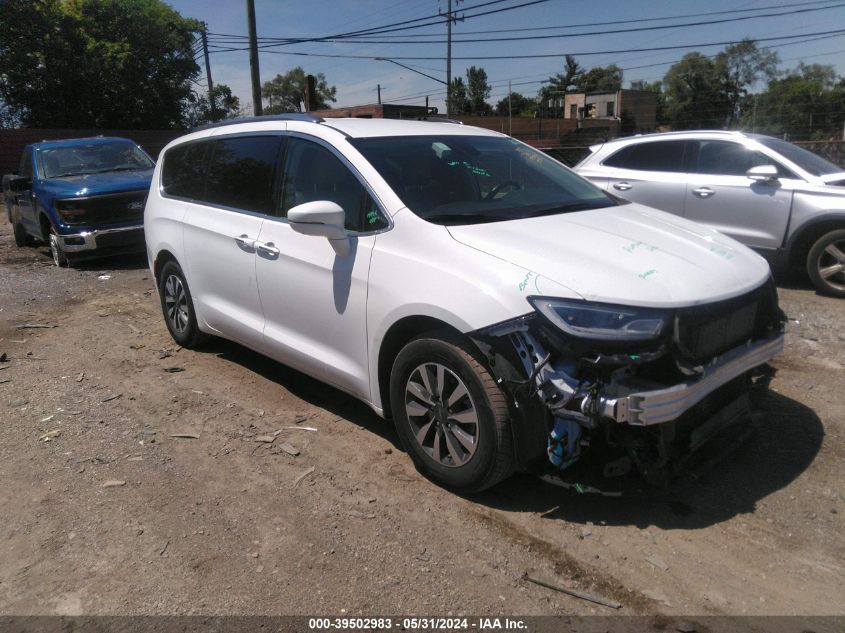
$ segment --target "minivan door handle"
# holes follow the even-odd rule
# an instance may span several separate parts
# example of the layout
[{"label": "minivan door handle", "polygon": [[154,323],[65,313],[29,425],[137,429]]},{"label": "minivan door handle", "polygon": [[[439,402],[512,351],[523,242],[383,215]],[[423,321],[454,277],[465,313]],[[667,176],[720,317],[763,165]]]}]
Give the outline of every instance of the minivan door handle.
[{"label": "minivan door handle", "polygon": [[622,191],[626,191],[632,189],[632,185],[630,183],[626,182],[618,182],[613,184],[613,187],[618,190]]},{"label": "minivan door handle", "polygon": [[256,241],[255,239],[249,238],[247,234],[243,234],[234,238],[234,239],[238,246],[246,250],[255,250]]},{"label": "minivan door handle", "polygon": [[707,198],[711,197],[715,195],[715,191],[708,187],[700,187],[692,190],[692,194],[700,198]]},{"label": "minivan door handle", "polygon": [[273,242],[264,243],[256,242],[256,248],[259,254],[261,254],[273,259],[277,258],[280,254],[280,250],[276,248]]}]

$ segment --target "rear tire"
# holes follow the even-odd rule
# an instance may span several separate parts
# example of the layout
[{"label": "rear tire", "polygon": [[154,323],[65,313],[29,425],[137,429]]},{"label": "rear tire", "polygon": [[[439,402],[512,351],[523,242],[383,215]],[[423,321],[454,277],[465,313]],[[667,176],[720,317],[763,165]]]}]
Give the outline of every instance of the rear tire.
[{"label": "rear tire", "polygon": [[401,443],[419,469],[432,480],[448,488],[461,492],[475,492],[488,488],[512,475],[514,463],[508,407],[503,393],[468,343],[448,330],[422,335],[408,343],[397,355],[390,377],[390,395],[392,415]]},{"label": "rear tire", "polygon": [[169,261],[163,267],[160,275],[159,290],[160,302],[167,327],[174,341],[185,348],[195,348],[207,340],[208,336],[199,330],[193,303],[188,285],[181,267],[174,261]]},{"label": "rear tire", "polygon": [[23,226],[20,222],[12,222],[13,226],[13,233],[15,245],[18,247],[25,247],[32,244],[32,238],[28,234]]},{"label": "rear tire", "polygon": [[840,298],[845,298],[845,230],[840,229],[832,231],[821,236],[810,249],[807,259],[807,272],[813,284],[820,293]]}]

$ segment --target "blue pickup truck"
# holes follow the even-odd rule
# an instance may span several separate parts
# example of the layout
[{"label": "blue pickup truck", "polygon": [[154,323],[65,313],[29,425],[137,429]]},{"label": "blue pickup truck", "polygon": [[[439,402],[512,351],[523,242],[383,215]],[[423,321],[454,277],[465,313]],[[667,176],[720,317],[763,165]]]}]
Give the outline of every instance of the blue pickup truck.
[{"label": "blue pickup truck", "polygon": [[143,216],[145,202],[155,163],[139,146],[129,139],[113,137],[97,137],[80,139],[46,141],[29,145],[24,148],[18,173],[3,176],[3,194],[9,221],[13,224],[15,244],[20,247],[39,241],[48,244],[56,266],[66,266],[80,260],[96,257],[144,251]]}]

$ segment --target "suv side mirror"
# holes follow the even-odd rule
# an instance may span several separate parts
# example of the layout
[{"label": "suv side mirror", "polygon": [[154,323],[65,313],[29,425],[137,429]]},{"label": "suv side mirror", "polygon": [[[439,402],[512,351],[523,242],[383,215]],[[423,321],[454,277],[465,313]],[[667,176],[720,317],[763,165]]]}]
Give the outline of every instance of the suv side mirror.
[{"label": "suv side mirror", "polygon": [[339,205],[334,202],[326,200],[319,200],[295,206],[288,211],[287,218],[293,230],[304,235],[321,236],[326,237],[338,255],[343,256],[349,254],[349,240],[344,226],[345,222],[345,212]]},{"label": "suv side mirror", "polygon": [[746,176],[750,179],[759,182],[773,182],[778,180],[778,170],[776,166],[770,164],[768,165],[761,165],[751,168],[746,172]]}]

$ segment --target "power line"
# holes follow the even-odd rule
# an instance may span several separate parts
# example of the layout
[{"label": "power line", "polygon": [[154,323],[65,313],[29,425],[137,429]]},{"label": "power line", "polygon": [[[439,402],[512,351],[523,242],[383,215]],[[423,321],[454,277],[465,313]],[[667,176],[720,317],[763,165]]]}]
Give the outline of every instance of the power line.
[{"label": "power line", "polygon": [[[463,31],[462,35],[505,33],[577,28],[597,26],[605,26],[621,24],[627,24],[699,17],[705,17],[713,15],[728,15],[773,9],[788,8],[828,3],[832,0],[813,0],[809,2],[792,3],[743,9],[727,10],[699,13],[683,14],[671,16],[654,16],[634,19],[551,26],[484,30],[472,31]],[[384,38],[418,37],[435,37],[440,35],[435,33],[428,34],[406,34],[394,36],[385,35]],[[287,38],[268,38],[268,40],[287,41]]]},{"label": "power line", "polygon": [[[714,20],[690,22],[677,24],[634,27],[610,31],[608,30],[562,34],[502,37],[486,38],[452,39],[452,43],[481,43],[515,41],[529,41],[547,39],[570,38],[603,35],[613,35],[625,33],[643,32],[688,27],[705,26],[733,22],[808,13],[845,7],[845,2],[829,6],[799,9],[750,16],[732,17]],[[446,39],[428,40],[393,40],[337,39],[336,38],[321,40],[326,43],[355,44],[409,44],[422,45],[447,43]],[[262,46],[263,50],[277,46],[281,46],[295,42],[280,42]]]},{"label": "power line", "polygon": [[[485,60],[558,58],[567,55],[584,57],[588,56],[643,52],[650,52],[712,47],[717,46],[724,46],[742,43],[744,39],[723,41],[655,47],[620,49],[600,51],[567,51],[559,53],[542,54],[475,56],[453,57],[454,60],[464,61]],[[289,51],[263,50],[264,52],[274,54],[330,58],[364,59],[377,60],[381,56],[369,55],[352,55],[321,53],[308,53]],[[782,36],[763,38],[755,38],[755,42],[760,42],[795,39],[810,36],[833,35],[840,35],[845,34],[845,29],[834,30],[788,36]],[[426,56],[391,56],[392,60],[413,61],[443,61],[444,57]],[[221,52],[247,50],[243,48],[231,48],[211,52]]]}]

